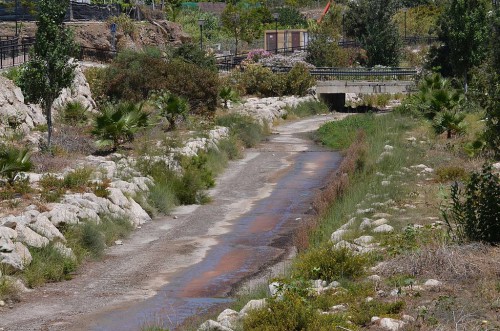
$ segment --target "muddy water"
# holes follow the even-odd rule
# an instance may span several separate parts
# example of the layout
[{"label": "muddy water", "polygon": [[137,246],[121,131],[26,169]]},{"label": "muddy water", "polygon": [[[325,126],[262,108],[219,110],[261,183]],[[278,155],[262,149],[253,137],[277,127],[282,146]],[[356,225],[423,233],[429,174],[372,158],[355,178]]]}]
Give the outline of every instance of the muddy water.
[{"label": "muddy water", "polygon": [[212,247],[201,262],[178,272],[170,278],[170,282],[164,286],[154,297],[120,309],[116,309],[99,317],[93,324],[91,331],[138,330],[143,326],[152,323],[174,329],[187,318],[203,312],[212,307],[231,300],[229,294],[234,287],[266,266],[276,262],[283,257],[291,243],[292,234],[310,209],[311,202],[316,190],[322,186],[327,177],[338,165],[340,158],[337,153],[320,150],[290,154],[288,160],[291,165],[277,175],[271,195],[256,202],[249,212],[231,221],[231,230],[217,238],[218,244]]}]

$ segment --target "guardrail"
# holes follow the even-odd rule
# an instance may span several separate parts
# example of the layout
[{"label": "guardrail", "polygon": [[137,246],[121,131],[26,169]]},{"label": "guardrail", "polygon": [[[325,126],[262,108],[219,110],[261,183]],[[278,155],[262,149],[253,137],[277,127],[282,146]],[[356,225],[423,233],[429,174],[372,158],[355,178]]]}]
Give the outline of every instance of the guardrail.
[{"label": "guardrail", "polygon": [[[324,67],[311,68],[309,73],[318,80],[368,80],[372,81],[374,80],[378,81],[385,80],[410,80],[414,79],[418,72],[413,68],[403,68],[399,67],[387,68],[346,68]],[[274,72],[285,73],[291,70],[291,67],[269,67]]]}]

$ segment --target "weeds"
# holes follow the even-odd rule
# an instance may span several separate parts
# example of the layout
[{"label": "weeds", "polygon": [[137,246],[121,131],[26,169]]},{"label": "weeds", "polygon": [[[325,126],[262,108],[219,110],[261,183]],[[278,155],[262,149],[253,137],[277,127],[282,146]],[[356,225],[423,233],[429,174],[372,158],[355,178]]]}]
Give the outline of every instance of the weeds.
[{"label": "weeds", "polygon": [[70,257],[64,255],[52,244],[50,244],[41,248],[29,248],[33,259],[31,263],[23,270],[23,277],[28,287],[34,288],[48,282],[58,282],[63,280],[67,280],[71,278],[71,273],[75,271],[78,263]]},{"label": "weeds", "polygon": [[232,135],[235,135],[238,139],[242,141],[245,147],[248,148],[256,146],[263,138],[265,131],[263,127],[256,122],[251,118],[247,116],[243,116],[238,114],[230,114],[218,117],[215,119],[216,125],[228,127]]},{"label": "weeds", "polygon": [[334,249],[330,243],[326,243],[320,247],[310,250],[298,257],[293,269],[295,277],[306,279],[318,279],[325,280],[330,282],[335,280],[344,279],[354,279],[360,277],[363,273],[364,268],[368,265],[370,260],[367,255],[355,254],[347,249]]},{"label": "weeds", "polygon": [[126,238],[134,228],[129,219],[123,217],[119,217],[108,215],[103,215],[98,223],[94,221],[85,221],[80,224],[75,225],[71,225],[64,229],[64,234],[68,242],[68,246],[72,248],[75,254],[80,261],[87,257],[95,258],[96,259],[101,258],[104,253],[105,248],[113,244],[115,240]]},{"label": "weeds", "polygon": [[314,100],[302,102],[297,105],[293,107],[287,107],[287,113],[283,119],[289,119],[295,116],[295,117],[299,118],[316,115],[320,114],[324,114],[329,112],[328,106],[322,102]]}]

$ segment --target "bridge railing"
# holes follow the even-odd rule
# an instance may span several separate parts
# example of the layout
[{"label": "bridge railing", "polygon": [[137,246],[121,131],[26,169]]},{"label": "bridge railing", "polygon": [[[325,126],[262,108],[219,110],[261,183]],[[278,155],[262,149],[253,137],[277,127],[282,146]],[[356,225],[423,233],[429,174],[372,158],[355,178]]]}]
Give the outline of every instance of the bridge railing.
[{"label": "bridge railing", "polygon": [[[310,74],[318,80],[364,80],[373,81],[396,80],[413,80],[417,74],[417,71],[413,68],[403,68],[399,67],[385,68],[347,68],[325,67],[310,68]],[[290,71],[293,67],[270,67],[271,70],[276,73],[285,73]]]}]

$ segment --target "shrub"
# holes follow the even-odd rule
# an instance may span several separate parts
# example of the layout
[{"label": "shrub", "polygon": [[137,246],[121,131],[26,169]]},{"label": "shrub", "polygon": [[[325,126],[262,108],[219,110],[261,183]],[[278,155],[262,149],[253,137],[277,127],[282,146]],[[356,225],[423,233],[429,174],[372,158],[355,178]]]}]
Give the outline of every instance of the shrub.
[{"label": "shrub", "polygon": [[79,168],[67,173],[64,177],[63,182],[64,187],[70,190],[74,190],[85,191],[88,186],[88,182],[91,178],[93,172],[92,169],[84,167],[85,168]]},{"label": "shrub", "polygon": [[108,197],[110,192],[109,192],[108,188],[110,187],[111,181],[110,179],[106,178],[101,181],[97,182],[90,183],[86,184],[89,185],[90,189],[97,197],[106,198]]},{"label": "shrub", "polygon": [[284,80],[285,75],[278,74],[274,74],[271,69],[262,66],[258,64],[249,64],[242,75],[241,80],[245,88],[247,94],[265,96],[263,97],[281,96],[285,90],[286,81]]},{"label": "shrub", "polygon": [[64,123],[71,125],[75,125],[80,124],[87,122],[88,118],[87,112],[88,110],[81,102],[75,101],[71,101],[67,103],[64,106],[61,111],[60,116]]},{"label": "shrub", "polygon": [[190,43],[186,43],[174,49],[173,53],[173,57],[195,65],[201,68],[207,69],[212,71],[217,72],[216,62],[214,55],[208,54],[203,50],[196,44]]},{"label": "shrub", "polygon": [[163,214],[169,214],[175,206],[179,204],[176,194],[175,189],[176,185],[174,183],[178,182],[178,178],[174,173],[169,170],[165,170],[162,174],[158,173],[154,178],[154,185],[150,188],[149,192],[148,199],[151,205],[158,211]]},{"label": "shrub", "polygon": [[294,271],[297,277],[308,279],[320,279],[330,281],[341,279],[354,279],[360,276],[364,273],[364,267],[367,266],[368,258],[363,255],[356,255],[347,249],[334,249],[329,242],[320,247],[311,249],[299,257],[294,267]]},{"label": "shrub", "polygon": [[202,114],[214,112],[217,106],[219,87],[219,79],[217,73],[207,69],[201,68],[194,64],[185,62],[174,58],[166,67],[166,73],[160,78],[165,84],[164,89],[169,91],[174,94],[187,99],[193,112]]},{"label": "shrub", "polygon": [[217,125],[224,126],[229,128],[232,135],[234,135],[243,142],[244,146],[248,148],[253,147],[259,143],[262,139],[265,132],[263,128],[250,117],[237,114],[230,114],[218,117],[215,121]]},{"label": "shrub", "polygon": [[0,300],[1,300],[9,299],[18,301],[19,290],[13,281],[9,278],[5,276],[0,276]]},{"label": "shrub", "polygon": [[19,80],[20,76],[20,67],[13,67],[3,72],[2,71],[1,75],[14,82],[15,85],[18,85]]},{"label": "shrub", "polygon": [[19,173],[28,171],[32,168],[32,164],[29,151],[28,149],[16,149],[12,147],[0,148],[0,177],[6,178],[11,185],[14,182],[18,176]]},{"label": "shrub", "polygon": [[222,152],[227,156],[229,160],[234,160],[240,158],[241,158],[242,152],[242,148],[241,144],[236,137],[236,136],[233,135],[228,138],[220,140],[218,144],[218,149]]},{"label": "shrub", "polygon": [[61,197],[65,194],[66,190],[64,187],[64,180],[60,179],[56,176],[51,174],[46,174],[41,177],[39,184],[41,188],[41,199],[46,202],[50,203],[51,202],[55,202],[59,201]]},{"label": "shrub", "polygon": [[25,268],[23,272],[23,277],[28,287],[36,287],[48,282],[58,282],[63,280],[67,280],[71,278],[71,273],[75,271],[78,263],[73,259],[64,255],[56,248],[51,244],[41,248],[29,248],[33,259],[30,265]]},{"label": "shrub", "polygon": [[311,330],[311,325],[318,317],[319,313],[309,305],[297,294],[289,293],[281,300],[269,300],[268,306],[262,309],[250,311],[248,315],[243,321],[244,330],[286,331],[291,330]]},{"label": "shrub", "polygon": [[11,183],[5,183],[4,185],[0,185],[0,201],[6,200],[10,200],[15,198],[32,192],[33,190],[29,181],[29,178],[25,178],[19,179]]},{"label": "shrub", "polygon": [[113,151],[116,151],[119,146],[127,142],[133,141],[134,135],[142,128],[146,127],[148,124],[148,114],[142,111],[142,104],[140,108],[131,103],[121,103],[117,105],[109,105],[104,109],[102,113],[95,118],[94,128],[92,133],[99,138],[96,143],[100,147],[110,147],[111,145]]},{"label": "shrub", "polygon": [[352,314],[352,320],[356,325],[366,326],[370,324],[372,316],[389,317],[397,318],[399,313],[404,309],[405,305],[403,301],[387,302],[382,302],[374,300],[373,301],[360,303],[362,304],[354,307]]},{"label": "shrub", "polygon": [[104,72],[103,75],[105,80],[103,89],[106,95],[114,101],[123,100],[134,102],[139,102],[147,98],[150,93],[155,90],[166,90],[166,85],[164,79],[168,70],[166,61],[162,57],[160,49],[148,48],[142,51],[137,51],[125,50],[119,53],[115,59]]},{"label": "shrub", "polygon": [[313,39],[308,43],[308,51],[306,61],[318,67],[344,67],[350,65],[349,60],[349,55],[346,50],[342,49],[336,42],[331,40],[329,36],[324,34],[319,34]]},{"label": "shrub", "polygon": [[309,89],[310,88],[315,85],[316,80],[312,77],[307,66],[303,63],[298,63],[286,74],[286,87],[284,93],[286,95],[295,95],[302,96],[306,95]]},{"label": "shrub", "polygon": [[107,87],[106,85],[108,81],[107,72],[108,74],[108,68],[92,67],[88,67],[83,72],[87,81],[88,82],[93,99],[99,104],[103,103],[107,99],[106,92]]},{"label": "shrub", "polygon": [[108,18],[107,23],[110,27],[112,23],[115,23],[119,29],[121,31],[126,35],[128,35],[133,38],[134,37],[135,27],[135,21],[129,17],[129,16],[124,13],[123,13],[118,16],[112,16]]},{"label": "shrub", "polygon": [[456,166],[444,166],[446,167],[441,167],[437,168],[435,173],[438,182],[460,181],[465,180],[467,177],[467,173],[464,168]]},{"label": "shrub", "polygon": [[484,165],[481,173],[472,173],[468,182],[463,191],[456,181],[451,187],[451,202],[449,207],[443,211],[443,216],[454,239],[460,242],[471,241],[483,241],[489,243],[496,244],[500,243],[500,180],[498,175],[493,173],[491,166]]}]

